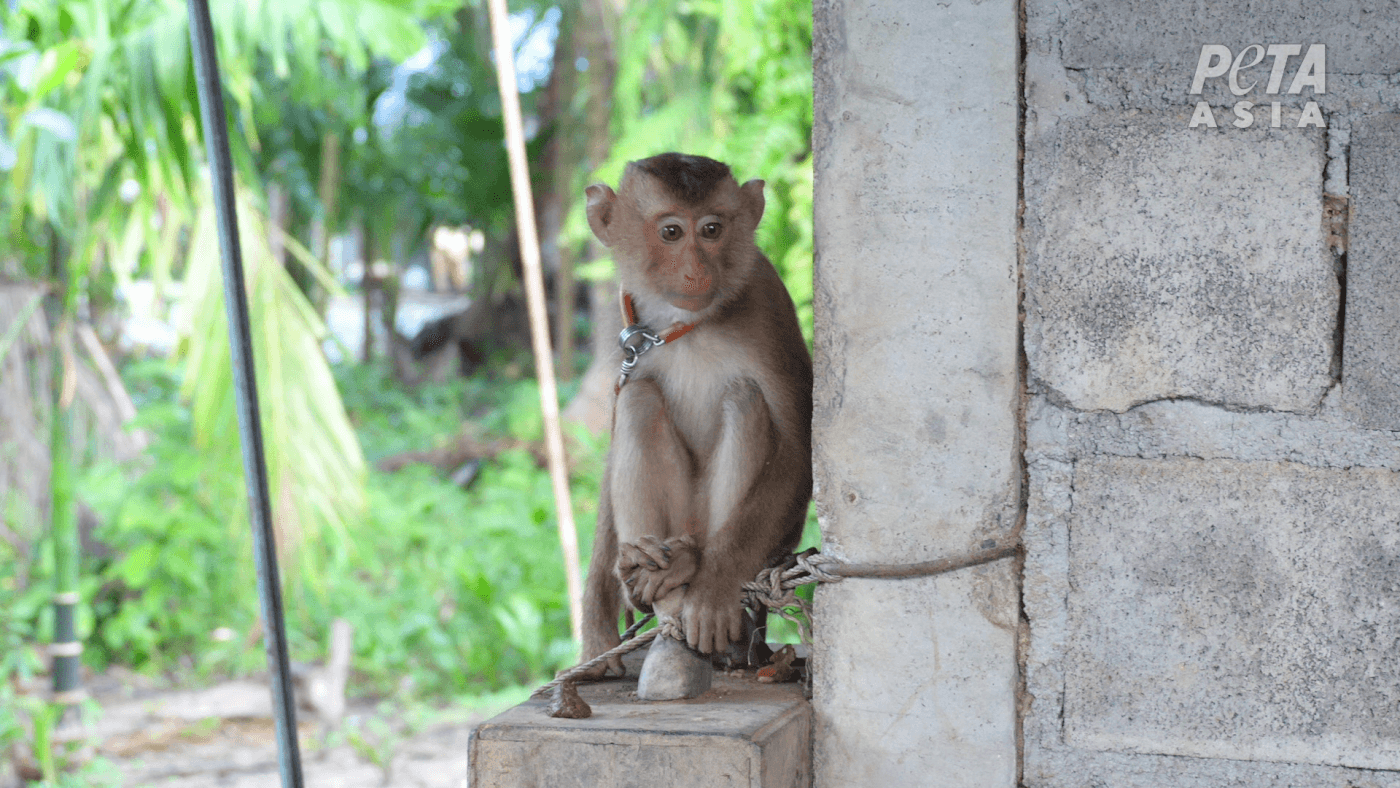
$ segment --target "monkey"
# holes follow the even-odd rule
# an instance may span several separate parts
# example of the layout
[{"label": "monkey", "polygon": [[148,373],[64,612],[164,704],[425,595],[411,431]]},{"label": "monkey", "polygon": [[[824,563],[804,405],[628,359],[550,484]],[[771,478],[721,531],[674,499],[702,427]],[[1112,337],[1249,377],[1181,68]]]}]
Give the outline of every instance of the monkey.
[{"label": "monkey", "polygon": [[[616,192],[604,183],[585,189],[589,228],[614,256],[626,327],[621,337],[623,364],[614,402],[612,439],[602,480],[596,534],[584,599],[583,660],[590,659],[619,644],[618,619],[623,601],[632,610],[665,612],[678,617],[688,646],[703,654],[720,654],[744,636],[741,585],[792,550],[800,539],[811,492],[812,363],[791,298],[771,261],[757,248],[754,236],[765,207],[762,179],[739,184],[726,164],[705,157],[667,153],[628,163]],[[595,676],[624,674],[620,659],[596,669]]]}]

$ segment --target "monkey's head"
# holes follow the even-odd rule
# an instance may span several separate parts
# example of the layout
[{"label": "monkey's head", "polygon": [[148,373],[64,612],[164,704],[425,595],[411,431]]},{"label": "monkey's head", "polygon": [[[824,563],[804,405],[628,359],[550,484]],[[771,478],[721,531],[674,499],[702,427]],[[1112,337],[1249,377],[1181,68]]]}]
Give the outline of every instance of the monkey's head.
[{"label": "monkey's head", "polygon": [[620,282],[627,291],[644,298],[661,299],[677,309],[692,313],[709,313],[742,291],[760,256],[753,238],[765,206],[762,180],[751,180],[740,186],[726,164],[707,158],[670,152],[628,164],[616,193],[607,185],[597,184],[587,187],[587,216],[593,232],[601,242],[612,250]]}]

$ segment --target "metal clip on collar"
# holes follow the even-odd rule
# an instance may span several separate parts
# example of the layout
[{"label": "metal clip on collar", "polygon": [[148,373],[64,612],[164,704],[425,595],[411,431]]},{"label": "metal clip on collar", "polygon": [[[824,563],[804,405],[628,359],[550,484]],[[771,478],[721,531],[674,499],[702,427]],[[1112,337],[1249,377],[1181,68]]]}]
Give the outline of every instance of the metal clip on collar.
[{"label": "metal clip on collar", "polygon": [[638,324],[633,324],[624,328],[619,335],[618,342],[624,356],[621,366],[619,381],[617,385],[619,389],[626,381],[635,368],[640,357],[652,348],[665,344],[665,339]]}]

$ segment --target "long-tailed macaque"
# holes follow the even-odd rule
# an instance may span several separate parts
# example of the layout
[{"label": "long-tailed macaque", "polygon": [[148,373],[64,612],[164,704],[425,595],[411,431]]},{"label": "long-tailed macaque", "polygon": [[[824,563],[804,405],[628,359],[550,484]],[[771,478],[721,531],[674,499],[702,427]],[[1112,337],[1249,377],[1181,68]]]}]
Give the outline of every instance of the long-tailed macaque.
[{"label": "long-tailed macaque", "polygon": [[[703,653],[721,652],[744,635],[740,586],[799,542],[811,489],[812,365],[790,297],[773,265],[755,245],[754,235],[765,206],[761,179],[739,185],[725,164],[703,157],[668,153],[628,164],[617,192],[602,183],[587,187],[587,216],[594,234],[613,252],[633,348],[620,380],[585,601],[584,660],[619,644],[618,619],[622,599],[635,610],[657,609],[679,616],[689,647]],[[623,674],[620,660],[599,671]]]}]

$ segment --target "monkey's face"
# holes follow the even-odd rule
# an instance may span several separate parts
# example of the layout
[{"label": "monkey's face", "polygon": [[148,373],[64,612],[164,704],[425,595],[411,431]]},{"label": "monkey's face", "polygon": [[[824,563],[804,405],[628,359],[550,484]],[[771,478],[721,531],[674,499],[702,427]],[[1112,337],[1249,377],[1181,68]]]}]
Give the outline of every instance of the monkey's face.
[{"label": "monkey's face", "polygon": [[646,241],[647,282],[655,292],[675,307],[691,311],[702,311],[715,299],[717,283],[724,261],[728,259],[728,234],[732,234],[734,213],[725,206],[713,205],[696,206],[660,205],[651,215],[643,214],[642,236]]},{"label": "monkey's face", "polygon": [[725,295],[741,290],[757,255],[752,238],[763,209],[762,181],[752,181],[741,188],[732,178],[725,178],[699,200],[688,202],[678,197],[672,187],[646,172],[629,170],[620,186],[620,195],[603,185],[593,186],[588,189],[590,225],[601,241],[612,249],[620,278],[629,291],[659,297],[678,309],[697,313],[724,301]]}]

